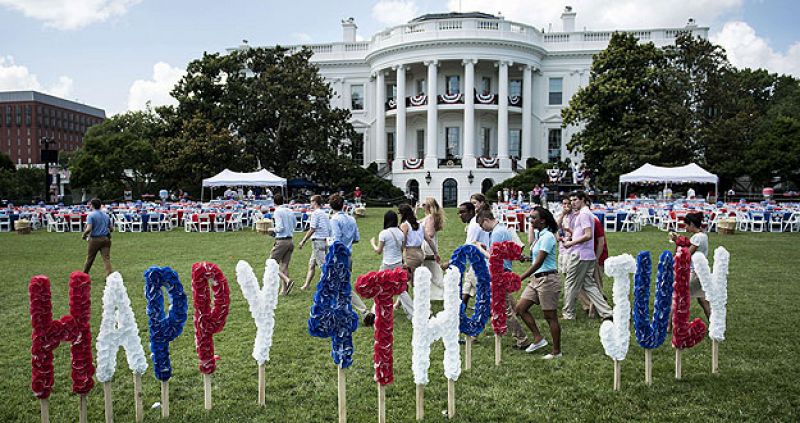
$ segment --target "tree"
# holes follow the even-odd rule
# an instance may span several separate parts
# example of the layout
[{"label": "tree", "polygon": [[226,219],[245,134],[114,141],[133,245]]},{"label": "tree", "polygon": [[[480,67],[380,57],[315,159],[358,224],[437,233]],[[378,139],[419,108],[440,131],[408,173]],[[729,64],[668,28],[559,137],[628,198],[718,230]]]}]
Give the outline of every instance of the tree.
[{"label": "tree", "polygon": [[120,198],[125,190],[131,190],[135,196],[152,190],[157,161],[155,146],[156,141],[167,129],[160,118],[149,110],[144,112],[130,112],[114,116],[88,130],[84,139],[84,146],[74,154],[69,163],[71,174],[70,184],[75,187],[88,189],[104,198]]},{"label": "tree", "polygon": [[0,171],[5,170],[11,171],[15,170],[15,166],[13,162],[9,156],[2,152],[0,152]]},{"label": "tree", "polygon": [[45,174],[43,169],[23,167],[19,169],[12,169],[0,168],[0,199],[23,202],[27,202],[36,198],[40,198],[44,189],[44,176]]}]

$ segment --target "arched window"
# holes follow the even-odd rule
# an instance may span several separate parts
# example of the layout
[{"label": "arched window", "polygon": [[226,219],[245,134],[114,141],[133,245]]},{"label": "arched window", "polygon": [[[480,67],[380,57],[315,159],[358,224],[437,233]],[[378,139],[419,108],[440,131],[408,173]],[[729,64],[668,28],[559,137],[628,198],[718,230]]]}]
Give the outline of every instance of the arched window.
[{"label": "arched window", "polygon": [[481,187],[481,191],[484,195],[485,194],[490,191],[490,190],[494,184],[493,180],[489,178],[487,178],[482,181]]},{"label": "arched window", "polygon": [[443,182],[442,189],[442,201],[443,207],[457,207],[458,195],[457,188],[458,188],[456,179],[448,178]]},{"label": "arched window", "polygon": [[407,187],[406,192],[408,197],[409,194],[412,198],[409,198],[411,204],[414,205],[415,201],[419,200],[419,185],[418,180],[412,179],[407,182]]}]

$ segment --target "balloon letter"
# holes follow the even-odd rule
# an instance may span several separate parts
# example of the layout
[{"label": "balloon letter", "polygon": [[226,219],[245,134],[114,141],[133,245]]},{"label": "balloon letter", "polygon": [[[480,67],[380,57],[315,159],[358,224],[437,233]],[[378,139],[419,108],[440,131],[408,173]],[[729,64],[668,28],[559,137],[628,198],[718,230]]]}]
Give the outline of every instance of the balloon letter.
[{"label": "balloon letter", "polygon": [[52,310],[50,282],[46,276],[40,275],[32,277],[29,285],[30,309],[32,328],[32,344],[31,348],[32,380],[31,386],[35,396],[40,399],[48,399],[54,382],[53,368],[53,350],[62,342],[70,342],[72,376],[73,384],[72,389],[74,393],[84,395],[90,391],[94,384],[93,376],[95,371],[92,361],[90,318],[90,298],[91,280],[87,274],[77,271],[70,274],[69,290],[70,313],[57,321],[52,320]]},{"label": "balloon letter", "polygon": [[336,241],[330,248],[326,256],[321,278],[317,286],[317,290],[314,296],[308,321],[308,330],[311,336],[326,338],[331,338],[332,349],[331,354],[335,364],[344,369],[351,365],[353,352],[352,333],[358,326],[358,315],[352,310],[350,276],[350,252],[341,242]]},{"label": "balloon letter", "polygon": [[358,277],[355,288],[358,294],[365,298],[374,298],[376,311],[374,338],[374,355],[375,381],[381,385],[391,384],[393,380],[393,356],[392,352],[393,332],[393,296],[407,291],[408,273],[403,267],[393,269],[367,273]]},{"label": "balloon letter", "polygon": [[[184,290],[176,272],[169,267],[160,268],[152,266],[145,273],[145,296],[147,303],[147,309],[150,339],[151,356],[153,363],[156,378],[161,381],[169,381],[172,371],[170,360],[169,343],[181,334],[187,318],[188,304]],[[170,306],[168,317],[164,311],[164,299],[162,291],[162,287],[167,289]]]},{"label": "balloon letter", "polygon": [[258,282],[251,266],[245,261],[239,261],[236,268],[237,274],[237,280],[244,296],[248,302],[250,311],[256,325],[257,330],[252,355],[260,366],[269,360],[269,354],[272,343],[272,339],[275,321],[274,316],[274,311],[277,305],[279,287],[278,264],[274,259],[267,259],[263,279],[263,286],[259,289]]},{"label": "balloon letter", "polygon": [[[461,303],[460,310],[460,324],[459,328],[462,333],[474,337],[479,335],[483,330],[488,320],[491,313],[490,306],[491,295],[490,286],[490,276],[484,256],[476,246],[466,244],[457,248],[453,253],[450,260],[451,266],[455,266],[459,271],[459,273],[462,277],[466,272],[466,264],[469,263],[475,275],[477,281],[476,288],[476,295],[473,315],[467,318],[466,311],[466,304]],[[461,292],[461,285],[459,285],[459,292]]]},{"label": "balloon letter", "polygon": [[628,349],[630,337],[629,327],[630,313],[630,303],[629,299],[630,285],[629,275],[636,271],[636,263],[630,254],[622,255],[608,258],[605,263],[605,273],[614,279],[613,292],[614,303],[613,314],[613,321],[603,321],[600,328],[599,333],[606,355],[615,360],[620,361],[625,359]]},{"label": "balloon letter", "polygon": [[674,275],[672,252],[664,251],[661,255],[658,267],[655,300],[652,320],[650,319],[649,306],[650,295],[651,261],[649,252],[643,251],[638,254],[636,276],[635,274],[634,305],[633,316],[636,339],[640,346],[647,349],[654,349],[659,347],[664,341],[666,337],[672,296]]},{"label": "balloon letter", "polygon": [[507,309],[506,294],[519,290],[521,286],[521,280],[518,274],[504,270],[504,260],[520,260],[522,250],[520,246],[511,241],[506,241],[501,243],[495,243],[492,247],[492,251],[489,264],[491,275],[491,298],[492,326],[495,334],[504,335],[507,330]]},{"label": "balloon letter", "polygon": [[[213,335],[220,332],[224,328],[229,310],[230,302],[229,284],[225,276],[216,264],[208,262],[199,262],[192,265],[192,284],[193,302],[195,310],[194,319],[196,350],[198,355],[200,372],[204,374],[212,374],[216,367],[216,360],[220,358],[214,355]],[[214,307],[211,308],[209,282],[213,285]]]},{"label": "balloon letter", "polygon": [[706,331],[705,323],[699,318],[696,318],[689,324],[690,306],[690,290],[689,286],[690,272],[690,263],[691,259],[688,248],[681,245],[675,258],[674,268],[675,278],[673,297],[673,331],[672,344],[675,348],[682,349],[690,348],[697,344],[705,337]]},{"label": "balloon letter", "polygon": [[109,382],[113,378],[116,368],[117,351],[121,346],[125,350],[128,366],[133,373],[140,375],[144,374],[148,366],[139,334],[139,330],[123,280],[119,272],[115,272],[107,277],[103,297],[103,311],[99,334],[96,341],[97,355],[97,378],[101,383]]},{"label": "balloon letter", "polygon": [[714,259],[714,270],[713,275],[710,271],[707,258],[700,253],[695,253],[692,258],[695,271],[700,281],[706,297],[710,304],[711,308],[711,312],[709,326],[709,335],[712,340],[719,342],[724,341],[724,337],[726,326],[727,281],[730,253],[723,247],[719,247],[715,250]]}]

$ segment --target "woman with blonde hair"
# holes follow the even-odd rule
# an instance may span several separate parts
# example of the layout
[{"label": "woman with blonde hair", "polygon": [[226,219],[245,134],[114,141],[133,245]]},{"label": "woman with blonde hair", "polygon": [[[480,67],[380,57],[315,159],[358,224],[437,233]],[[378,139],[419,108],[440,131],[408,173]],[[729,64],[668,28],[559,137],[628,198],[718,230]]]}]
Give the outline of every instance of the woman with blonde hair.
[{"label": "woman with blonde hair", "polygon": [[[420,223],[424,228],[425,235],[432,240],[432,244],[438,251],[438,238],[437,234],[444,229],[445,217],[444,212],[435,198],[431,197],[427,197],[422,204],[422,206],[425,216]],[[424,256],[423,266],[429,269],[432,275],[430,296],[431,300],[443,300],[443,270],[434,258],[434,250],[427,243],[423,243],[422,248]]]},{"label": "woman with blonde hair", "polygon": [[411,206],[403,204],[397,208],[401,218],[400,230],[404,233],[404,261],[406,266],[411,273],[410,280],[413,280],[414,271],[424,263],[425,255],[422,249],[423,244],[428,244],[432,251],[436,262],[440,261],[437,248],[432,239],[425,231],[424,226],[417,221],[415,213]]}]

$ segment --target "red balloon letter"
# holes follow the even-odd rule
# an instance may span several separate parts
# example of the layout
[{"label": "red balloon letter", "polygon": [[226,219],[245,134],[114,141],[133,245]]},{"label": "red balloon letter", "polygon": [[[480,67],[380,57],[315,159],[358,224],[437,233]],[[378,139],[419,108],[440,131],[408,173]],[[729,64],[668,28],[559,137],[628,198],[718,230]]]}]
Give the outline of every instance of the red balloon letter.
[{"label": "red balloon letter", "polygon": [[374,298],[376,314],[374,337],[374,354],[375,380],[382,386],[393,382],[393,355],[392,351],[393,333],[393,296],[405,292],[407,288],[408,273],[403,267],[394,269],[368,273],[358,277],[355,288],[357,293],[366,298]]},{"label": "red balloon letter", "polygon": [[[220,332],[224,327],[229,310],[229,284],[223,273],[215,263],[201,262],[192,265],[192,286],[194,309],[194,320],[196,349],[200,363],[199,368],[202,374],[211,374],[215,371],[216,362],[220,358],[214,355],[213,335]],[[214,294],[214,306],[212,311],[211,304],[209,281],[212,285]]]},{"label": "red balloon letter", "polygon": [[53,350],[62,342],[70,342],[73,393],[86,395],[94,385],[93,377],[95,370],[92,360],[92,345],[90,325],[90,296],[91,280],[87,274],[77,271],[70,274],[69,290],[70,313],[55,321],[52,320],[52,310],[50,282],[46,276],[41,275],[32,277],[29,285],[30,309],[32,328],[32,382],[31,386],[35,396],[40,399],[48,398],[54,383],[53,368]]},{"label": "red balloon letter", "polygon": [[[691,298],[689,286],[691,257],[688,248],[684,246],[679,246],[674,265],[674,273],[675,277],[672,308],[673,312],[673,326],[672,345],[676,348],[681,349],[690,348],[702,341],[706,333],[706,326],[700,318],[696,318],[689,324]],[[679,240],[678,245],[682,245]]]},{"label": "red balloon letter", "polygon": [[511,241],[503,241],[505,242],[493,244],[489,265],[491,277],[491,298],[492,326],[495,334],[504,335],[507,331],[507,306],[506,297],[507,293],[519,290],[521,286],[521,280],[519,275],[504,269],[504,260],[520,260],[522,250],[520,246]]}]

